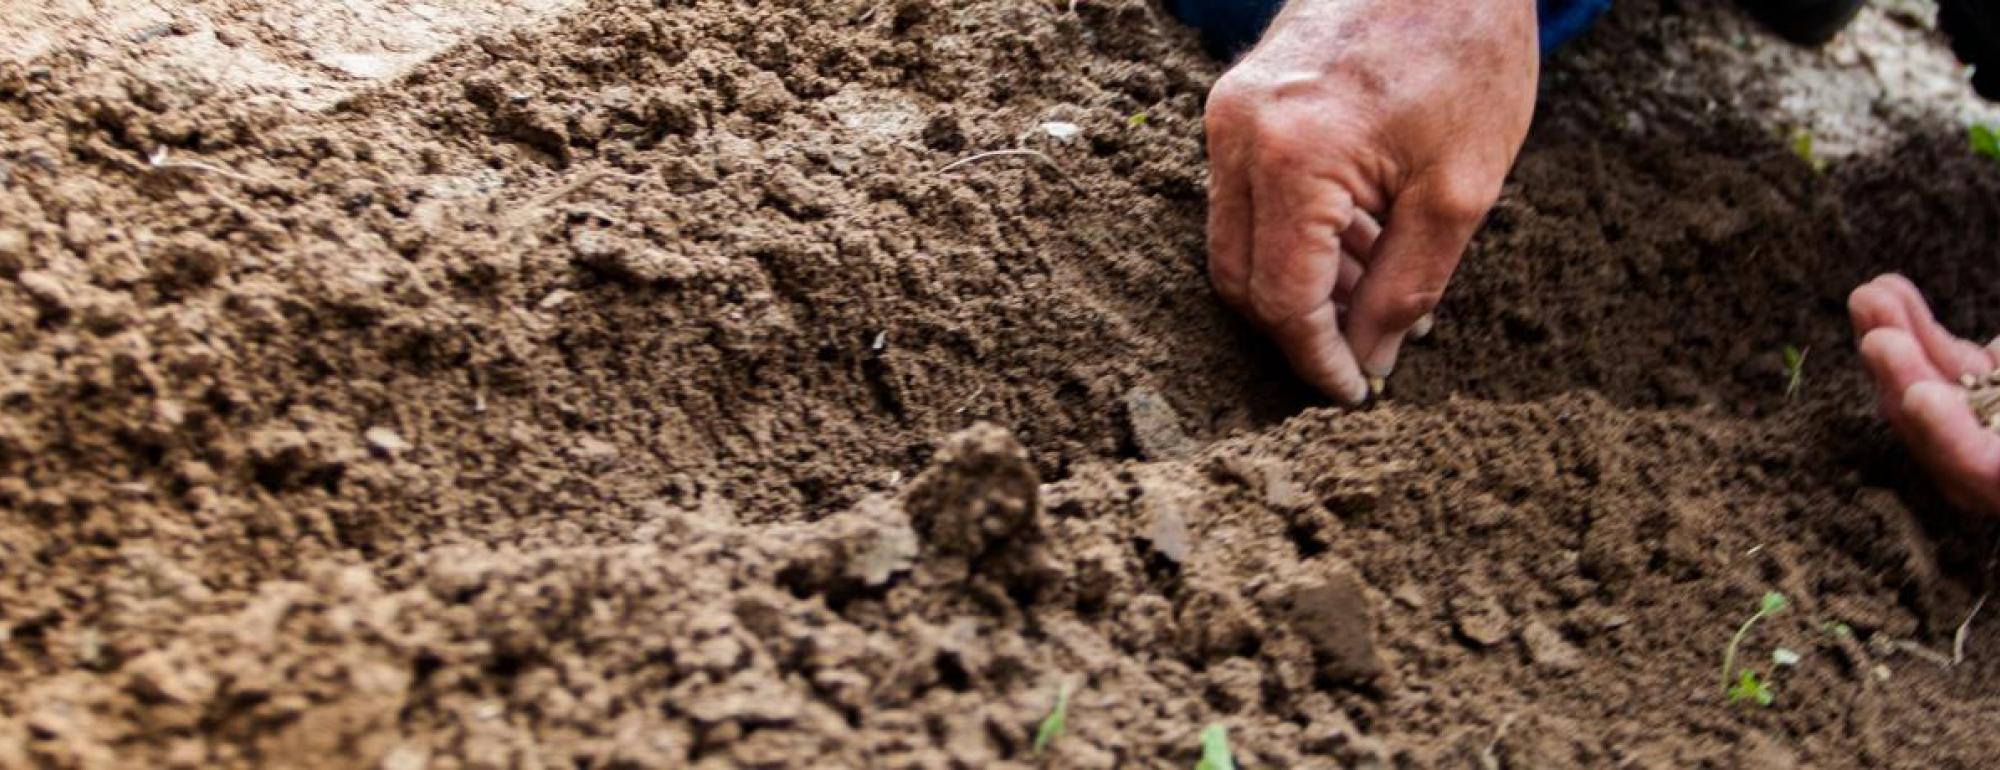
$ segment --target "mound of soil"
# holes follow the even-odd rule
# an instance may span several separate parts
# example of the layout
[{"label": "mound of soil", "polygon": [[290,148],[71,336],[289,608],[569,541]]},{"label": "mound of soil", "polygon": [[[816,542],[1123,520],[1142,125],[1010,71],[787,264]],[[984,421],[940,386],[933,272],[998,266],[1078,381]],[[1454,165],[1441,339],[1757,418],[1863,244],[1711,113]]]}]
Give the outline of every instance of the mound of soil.
[{"label": "mound of soil", "polygon": [[[0,70],[0,767],[1187,767],[1204,725],[1225,723],[1243,767],[1975,767],[2000,754],[2000,637],[1967,618],[1985,592],[1994,535],[1939,504],[1874,419],[1845,331],[1845,291],[1883,268],[1909,271],[1959,329],[2000,329],[2000,173],[1945,126],[1918,126],[1897,151],[1814,173],[1685,55],[1718,9],[1634,2],[1549,69],[1538,126],[1505,197],[1468,257],[1431,342],[1407,355],[1386,403],[1359,413],[1324,408],[1207,289],[1204,271],[1201,99],[1219,68],[1150,2],[766,2],[592,0],[552,21],[487,35],[320,112],[75,53]],[[1724,704],[1717,677],[1728,636],[1772,589],[1794,606],[1757,627],[1743,649],[1778,694],[1769,709]],[[1072,690],[1067,732],[1037,759],[1033,731],[1062,689]],[[1810,348],[1802,389],[1787,398],[1783,346]],[[1779,645],[1802,659],[1772,671]]]}]

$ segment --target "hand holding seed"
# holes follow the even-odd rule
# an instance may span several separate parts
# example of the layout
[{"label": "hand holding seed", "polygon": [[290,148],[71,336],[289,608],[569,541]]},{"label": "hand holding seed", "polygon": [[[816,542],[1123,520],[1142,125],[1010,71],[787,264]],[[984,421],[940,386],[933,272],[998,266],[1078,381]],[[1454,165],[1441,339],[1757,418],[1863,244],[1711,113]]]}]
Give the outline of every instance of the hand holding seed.
[{"label": "hand holding seed", "polygon": [[1495,200],[1526,132],[1533,109],[1538,65],[1534,3],[1524,0],[1292,0],[1255,48],[1215,84],[1205,114],[1211,167],[1209,230],[1210,276],[1222,298],[1270,334],[1303,378],[1349,405],[1364,401],[1393,368],[1402,342],[1438,302],[1472,233]]},{"label": "hand holding seed", "polygon": [[1934,317],[1920,292],[1904,277],[1892,274],[1879,277],[1850,294],[1849,309],[1865,366],[1877,389],[1879,410],[1934,479],[1943,493],[1956,504],[1981,513],[2000,514],[2000,435],[1992,427],[2000,410],[2000,362],[1993,350],[1951,335]]}]

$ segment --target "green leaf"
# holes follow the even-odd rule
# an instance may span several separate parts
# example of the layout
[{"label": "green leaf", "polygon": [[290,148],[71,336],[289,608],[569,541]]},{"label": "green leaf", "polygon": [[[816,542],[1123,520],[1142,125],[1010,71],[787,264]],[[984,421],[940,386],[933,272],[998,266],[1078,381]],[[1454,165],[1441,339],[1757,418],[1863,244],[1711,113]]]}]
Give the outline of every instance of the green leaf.
[{"label": "green leaf", "polygon": [[1974,123],[1969,128],[1970,145],[1974,152],[1990,159],[2000,161],[2000,132],[1992,127],[1982,123]]},{"label": "green leaf", "polygon": [[1793,132],[1790,142],[1790,147],[1793,153],[1803,161],[1816,173],[1821,172],[1825,169],[1826,163],[1823,159],[1817,156],[1814,149],[1814,140],[1812,134],[1806,128],[1798,128]]},{"label": "green leaf", "polygon": [[1803,353],[1795,346],[1787,345],[1782,349],[1784,364],[1787,370],[1796,370],[1803,364]]},{"label": "green leaf", "polygon": [[1759,613],[1766,615],[1774,614],[1785,609],[1788,603],[1786,599],[1782,594],[1775,592],[1768,592],[1761,598]]},{"label": "green leaf", "polygon": [[1129,127],[1138,127],[1146,124],[1148,120],[1148,115],[1144,112],[1138,112],[1130,116],[1127,122]]},{"label": "green leaf", "polygon": [[1033,741],[1032,749],[1034,756],[1040,756],[1049,745],[1065,731],[1070,692],[1069,684],[1065,683],[1059,687],[1056,702],[1050,713],[1042,720]]},{"label": "green leaf", "polygon": [[1762,707],[1768,707],[1775,699],[1774,694],[1766,684],[1761,681],[1753,670],[1743,669],[1735,684],[1726,693],[1728,703],[1753,702]]},{"label": "green leaf", "polygon": [[1227,738],[1227,728],[1220,724],[1212,724],[1204,729],[1201,733],[1202,756],[1194,770],[1237,770]]}]

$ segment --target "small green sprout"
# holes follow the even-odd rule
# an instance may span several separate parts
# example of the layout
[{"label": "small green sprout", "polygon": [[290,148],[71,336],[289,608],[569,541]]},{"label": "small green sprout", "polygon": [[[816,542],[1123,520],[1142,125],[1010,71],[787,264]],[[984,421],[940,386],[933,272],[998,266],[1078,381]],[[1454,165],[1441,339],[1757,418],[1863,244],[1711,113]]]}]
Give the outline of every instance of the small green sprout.
[{"label": "small green sprout", "polygon": [[1202,756],[1194,770],[1237,770],[1227,738],[1227,728],[1221,724],[1211,724],[1200,733]]},{"label": "small green sprout", "polygon": [[1758,679],[1756,672],[1746,668],[1739,673],[1735,668],[1735,660],[1742,642],[1752,627],[1759,621],[1785,609],[1787,601],[1783,595],[1775,592],[1768,592],[1762,597],[1758,610],[1741,625],[1726,647],[1722,671],[1721,685],[1728,702],[1735,703],[1748,699],[1756,702],[1761,706],[1768,706],[1773,697],[1767,685]]},{"label": "small green sprout", "polygon": [[1971,148],[1975,153],[2000,162],[2000,131],[1991,126],[1981,123],[1974,123],[1969,128],[1969,137]]},{"label": "small green sprout", "polygon": [[1144,111],[1135,113],[1128,117],[1127,123],[1129,127],[1136,128],[1145,125],[1148,121],[1148,116]]},{"label": "small green sprout", "polygon": [[1803,367],[1810,348],[1802,349],[1794,346],[1786,345],[1782,351],[1787,383],[1785,394],[1788,400],[1794,398],[1802,383],[1803,375]]},{"label": "small green sprout", "polygon": [[1774,700],[1774,694],[1766,683],[1762,682],[1753,670],[1743,669],[1737,681],[1726,690],[1727,701],[1732,704],[1748,701],[1754,702],[1761,707],[1768,707]]},{"label": "small green sprout", "polygon": [[1820,173],[1824,171],[1827,165],[1824,159],[1817,155],[1814,148],[1814,137],[1808,129],[1802,127],[1794,130],[1790,138],[1790,150],[1803,161],[1816,173]]},{"label": "small green sprout", "polygon": [[1826,624],[1823,630],[1827,633],[1836,637],[1845,638],[1852,637],[1853,633],[1852,628],[1846,623],[1837,621]]},{"label": "small green sprout", "polygon": [[1033,755],[1039,757],[1050,744],[1063,733],[1065,729],[1070,695],[1070,686],[1065,682],[1059,688],[1056,701],[1052,710],[1041,722],[1034,738],[1032,746]]}]

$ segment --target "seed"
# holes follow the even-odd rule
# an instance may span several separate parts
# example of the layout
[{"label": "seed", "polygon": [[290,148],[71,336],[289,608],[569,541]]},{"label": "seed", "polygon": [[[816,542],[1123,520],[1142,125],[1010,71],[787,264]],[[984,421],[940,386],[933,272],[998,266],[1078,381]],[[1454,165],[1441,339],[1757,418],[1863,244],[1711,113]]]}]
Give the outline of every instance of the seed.
[{"label": "seed", "polygon": [[1963,373],[1959,379],[1961,386],[1968,389],[1975,387],[1979,381],[1977,377],[1971,373]]}]

